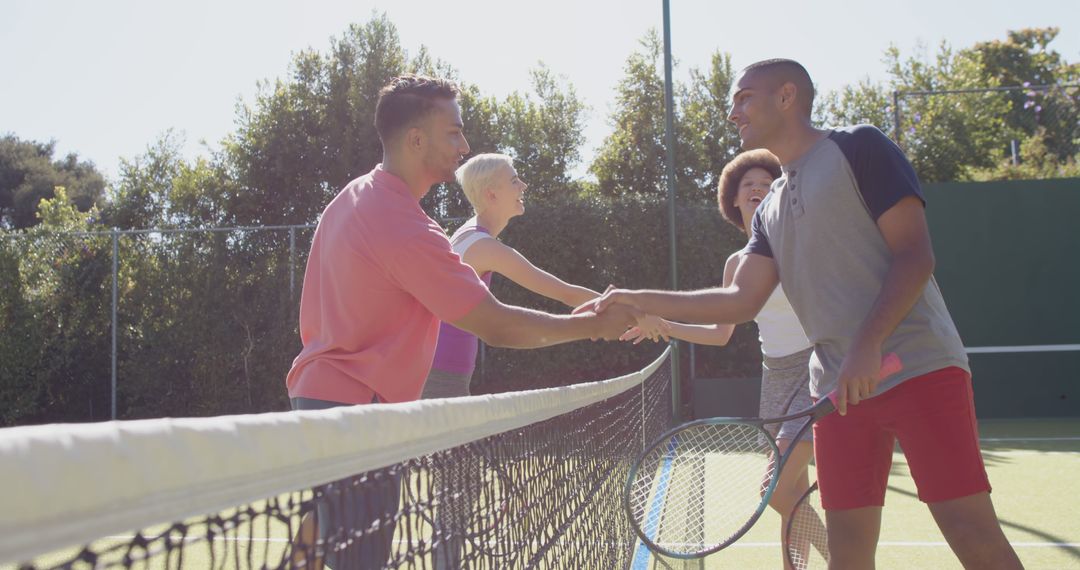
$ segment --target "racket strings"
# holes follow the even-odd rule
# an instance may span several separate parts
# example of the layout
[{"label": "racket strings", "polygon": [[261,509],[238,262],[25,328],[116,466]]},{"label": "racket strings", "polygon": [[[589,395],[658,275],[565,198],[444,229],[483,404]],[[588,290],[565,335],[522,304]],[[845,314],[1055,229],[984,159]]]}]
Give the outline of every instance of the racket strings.
[{"label": "racket strings", "polygon": [[827,569],[829,559],[826,528],[824,518],[818,506],[819,500],[816,483],[804,495],[796,505],[790,517],[787,530],[786,547],[789,563],[794,570]]},{"label": "racket strings", "polygon": [[735,540],[745,525],[762,509],[763,495],[771,477],[773,445],[765,432],[757,426],[737,423],[697,424],[677,432],[661,445],[657,445],[646,455],[630,488],[628,496],[635,523],[643,535],[663,552],[692,555],[714,550]]}]

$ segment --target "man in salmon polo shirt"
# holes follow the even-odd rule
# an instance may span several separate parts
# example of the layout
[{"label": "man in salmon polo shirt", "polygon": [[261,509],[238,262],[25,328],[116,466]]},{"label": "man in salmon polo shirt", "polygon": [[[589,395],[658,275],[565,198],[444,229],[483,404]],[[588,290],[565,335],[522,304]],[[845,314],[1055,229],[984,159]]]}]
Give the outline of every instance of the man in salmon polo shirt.
[{"label": "man in salmon polo shirt", "polygon": [[[324,409],[336,406],[418,400],[432,363],[440,320],[472,333],[494,346],[518,348],[542,347],[587,338],[613,340],[635,323],[635,309],[623,305],[602,314],[556,315],[506,305],[493,298],[473,269],[456,256],[442,228],[424,213],[418,202],[433,185],[454,180],[455,171],[470,148],[464,136],[456,85],[444,79],[407,75],[395,78],[380,91],[374,121],[383,149],[383,160],[371,172],[349,183],[326,207],[316,229],[305,274],[300,309],[300,333],[303,346],[285,380],[294,410]],[[325,563],[333,568],[381,568],[389,556],[399,495],[399,482],[391,481],[376,492],[348,493],[349,479],[321,487],[327,498],[317,504],[318,534],[325,538],[344,529],[367,530],[378,520],[378,531],[355,540],[344,549],[327,553]],[[316,533],[308,516],[298,536],[300,554],[309,549]]]}]

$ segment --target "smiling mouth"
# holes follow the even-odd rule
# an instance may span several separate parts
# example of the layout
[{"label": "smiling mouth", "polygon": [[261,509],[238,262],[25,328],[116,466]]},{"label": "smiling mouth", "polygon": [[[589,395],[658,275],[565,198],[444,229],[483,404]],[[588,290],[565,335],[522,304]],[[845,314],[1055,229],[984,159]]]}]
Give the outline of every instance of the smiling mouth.
[{"label": "smiling mouth", "polygon": [[756,197],[754,197],[750,198],[750,202],[754,204],[760,204],[763,200],[763,198],[754,196]]}]

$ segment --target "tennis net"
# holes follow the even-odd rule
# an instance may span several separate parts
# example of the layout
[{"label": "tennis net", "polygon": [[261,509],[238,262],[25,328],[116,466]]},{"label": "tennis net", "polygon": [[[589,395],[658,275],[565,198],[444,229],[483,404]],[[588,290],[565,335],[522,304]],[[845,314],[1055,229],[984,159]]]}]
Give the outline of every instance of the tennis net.
[{"label": "tennis net", "polygon": [[643,370],[618,378],[568,387],[462,398],[255,415],[19,427],[0,430],[0,488],[6,496],[0,514],[0,568],[317,568],[324,563],[333,568],[628,568],[637,540],[621,508],[622,488],[634,456],[671,424],[670,375],[666,352]]}]

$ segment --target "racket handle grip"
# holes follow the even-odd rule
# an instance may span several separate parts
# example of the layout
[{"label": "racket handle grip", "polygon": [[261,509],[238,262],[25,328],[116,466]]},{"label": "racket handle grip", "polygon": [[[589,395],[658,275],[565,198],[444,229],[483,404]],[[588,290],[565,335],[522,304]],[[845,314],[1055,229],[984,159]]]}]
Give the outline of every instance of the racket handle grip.
[{"label": "racket handle grip", "polygon": [[879,373],[879,380],[882,380],[901,371],[903,368],[901,360],[895,352],[890,352],[883,357]]}]

